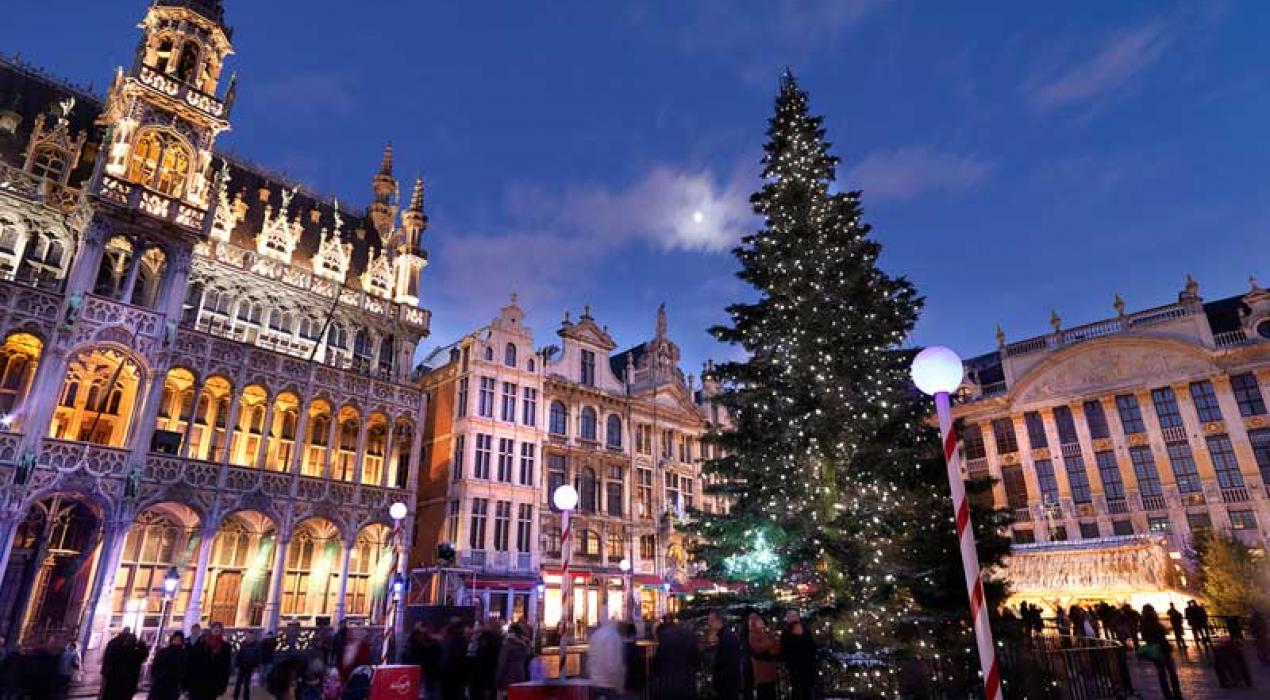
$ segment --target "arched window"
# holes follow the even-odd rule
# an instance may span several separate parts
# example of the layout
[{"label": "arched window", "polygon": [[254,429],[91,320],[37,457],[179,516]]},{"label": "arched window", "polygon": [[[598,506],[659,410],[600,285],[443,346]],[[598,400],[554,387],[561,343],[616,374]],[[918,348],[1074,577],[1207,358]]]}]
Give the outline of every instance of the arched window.
[{"label": "arched window", "polygon": [[593,441],[597,440],[597,415],[595,410],[590,407],[584,407],[581,413],[581,439]]},{"label": "arched window", "polygon": [[504,364],[509,367],[516,367],[517,363],[517,349],[515,344],[508,342],[505,348]]},{"label": "arched window", "polygon": [[616,414],[610,414],[606,422],[606,445],[609,447],[620,449],[622,445],[622,425],[620,417]]},{"label": "arched window", "polygon": [[187,41],[183,44],[175,74],[178,79],[184,82],[191,82],[196,76],[196,68],[199,63],[199,54],[201,47],[198,43],[191,40]]},{"label": "arched window", "polygon": [[372,342],[369,335],[365,329],[359,329],[356,334],[354,340],[354,355],[361,358],[370,358],[372,355]]},{"label": "arched window", "polygon": [[549,430],[551,434],[563,436],[567,434],[567,412],[563,403],[559,401],[553,401],[550,408],[549,417]]},{"label": "arched window", "polygon": [[391,369],[393,362],[393,340],[392,336],[387,336],[381,341],[379,350],[379,364],[380,368],[386,371]]},{"label": "arched window", "polygon": [[492,347],[488,346],[484,348],[484,360],[490,362],[494,361],[494,355]]},{"label": "arched window", "polygon": [[160,72],[169,72],[169,64],[174,48],[174,43],[171,37],[164,37],[160,43],[156,55],[156,60],[154,66]]},{"label": "arched window", "polygon": [[583,467],[577,476],[575,487],[579,494],[579,509],[584,512],[595,512],[597,504],[597,494],[598,482],[595,471],[589,467]]},{"label": "arched window", "polygon": [[168,132],[152,128],[143,130],[138,136],[133,148],[128,174],[129,180],[174,198],[182,196],[190,168],[192,150],[177,136]]},{"label": "arched window", "polygon": [[535,362],[533,358],[530,358],[527,362],[527,370],[531,372],[535,371]]}]

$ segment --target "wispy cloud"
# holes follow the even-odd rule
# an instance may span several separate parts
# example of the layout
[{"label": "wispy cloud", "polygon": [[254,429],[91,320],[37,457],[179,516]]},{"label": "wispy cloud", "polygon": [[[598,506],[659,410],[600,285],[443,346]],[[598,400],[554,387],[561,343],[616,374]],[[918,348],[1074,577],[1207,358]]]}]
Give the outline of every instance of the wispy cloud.
[{"label": "wispy cloud", "polygon": [[1096,100],[1120,90],[1159,59],[1173,43],[1176,35],[1164,21],[1157,21],[1115,34],[1103,42],[1093,54],[1057,72],[1042,76],[1033,76],[1021,88],[1029,102],[1036,109],[1045,111]]},{"label": "wispy cloud", "polygon": [[982,182],[993,170],[996,163],[973,154],[959,154],[935,152],[923,147],[911,146],[891,151],[871,153],[850,170],[845,180],[847,187],[863,189],[865,200],[897,200],[910,199],[930,192],[966,190]]},{"label": "wispy cloud", "polygon": [[[439,239],[441,292],[464,311],[486,313],[514,290],[529,304],[567,299],[605,260],[626,246],[641,245],[664,251],[724,252],[730,249],[751,224],[747,185],[739,171],[725,180],[706,169],[697,170],[658,166],[624,188],[613,189],[596,186],[581,186],[557,192],[530,186],[511,186],[503,197],[502,208],[492,217],[497,223]],[[481,271],[497,271],[496,279]]]},{"label": "wispy cloud", "polygon": [[313,71],[296,73],[274,81],[264,82],[253,86],[250,82],[244,83],[244,91],[252,93],[252,97],[268,108],[289,113],[301,113],[311,119],[315,113],[324,113],[332,116],[347,117],[357,109],[358,100],[355,94],[353,76],[340,71]]}]

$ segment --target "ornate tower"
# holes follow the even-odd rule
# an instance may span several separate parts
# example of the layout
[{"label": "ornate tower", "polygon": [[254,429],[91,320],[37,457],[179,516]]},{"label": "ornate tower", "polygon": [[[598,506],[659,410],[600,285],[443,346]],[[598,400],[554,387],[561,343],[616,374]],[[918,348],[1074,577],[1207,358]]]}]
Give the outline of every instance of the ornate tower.
[{"label": "ornate tower", "polygon": [[221,0],[156,0],[139,26],[143,32],[132,67],[117,70],[101,120],[109,128],[103,160],[99,161],[95,189],[105,201],[130,208],[139,208],[147,215],[202,233],[216,195],[212,191],[211,163],[215,138],[230,127],[228,117],[235,90],[232,78],[223,97],[217,97],[225,60],[232,52],[231,31],[224,23],[224,12]]},{"label": "ornate tower", "polygon": [[406,304],[418,305],[419,301],[418,287],[422,270],[427,264],[427,254],[421,243],[422,236],[428,225],[428,219],[423,208],[424,186],[423,179],[417,177],[409,206],[401,215],[402,223],[396,249],[396,256],[393,262],[396,282],[395,301]]},{"label": "ornate tower", "polygon": [[381,241],[386,243],[391,236],[398,208],[397,201],[399,186],[393,174],[393,152],[391,142],[385,146],[380,171],[376,173],[372,180],[373,200],[370,206],[370,217]]}]

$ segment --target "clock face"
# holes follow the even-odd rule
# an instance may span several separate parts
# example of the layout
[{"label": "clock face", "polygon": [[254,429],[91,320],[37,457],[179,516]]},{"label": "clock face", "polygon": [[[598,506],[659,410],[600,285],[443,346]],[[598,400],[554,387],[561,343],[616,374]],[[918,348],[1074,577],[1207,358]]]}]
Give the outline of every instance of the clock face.
[{"label": "clock face", "polygon": [[1260,321],[1256,327],[1257,334],[1263,338],[1270,339],[1270,319]]}]

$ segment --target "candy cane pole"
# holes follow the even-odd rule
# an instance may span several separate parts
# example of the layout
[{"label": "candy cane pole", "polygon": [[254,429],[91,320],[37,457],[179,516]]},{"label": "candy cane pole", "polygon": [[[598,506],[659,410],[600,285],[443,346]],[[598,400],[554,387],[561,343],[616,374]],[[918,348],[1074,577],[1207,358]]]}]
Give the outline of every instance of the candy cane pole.
[{"label": "candy cane pole", "polygon": [[553,503],[562,512],[562,534],[561,623],[561,630],[559,642],[559,679],[564,680],[566,676],[567,640],[572,625],[571,596],[572,581],[569,569],[572,549],[571,542],[571,527],[570,516],[572,511],[577,505],[579,498],[577,491],[571,485],[565,484],[556,488],[553,494]]},{"label": "candy cane pole", "polygon": [[1000,670],[995,652],[970,517],[970,509],[960,471],[960,459],[957,434],[953,429],[949,394],[959,387],[963,377],[963,366],[959,357],[952,350],[934,345],[921,351],[914,360],[911,373],[918,388],[934,398],[954,510],[956,528],[962,560],[984,683],[986,700],[1001,700]]}]

